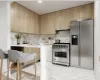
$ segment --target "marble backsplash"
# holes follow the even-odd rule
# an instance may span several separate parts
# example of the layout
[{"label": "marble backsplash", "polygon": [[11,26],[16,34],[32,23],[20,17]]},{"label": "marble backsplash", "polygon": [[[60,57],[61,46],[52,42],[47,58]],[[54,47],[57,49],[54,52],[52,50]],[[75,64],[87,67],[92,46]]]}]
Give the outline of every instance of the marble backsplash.
[{"label": "marble backsplash", "polygon": [[[20,44],[27,43],[31,45],[42,43],[51,43],[49,44],[55,43],[55,40],[58,39],[62,42],[60,43],[70,43],[70,31],[61,31],[59,32],[55,35],[36,35],[30,34],[20,33],[21,35]],[[12,45],[16,45],[17,43],[17,39],[16,39],[15,35],[19,33],[13,32],[11,32],[11,43]]]},{"label": "marble backsplash", "polygon": [[55,39],[59,39],[61,42],[62,43],[70,43],[70,31],[68,30],[64,30],[66,31],[60,31],[56,33]]},{"label": "marble backsplash", "polygon": [[[42,43],[54,43],[55,41],[55,35],[36,35],[28,34],[20,33],[21,35],[20,44],[22,44],[26,42],[27,43],[31,45]],[[15,35],[19,33],[14,32],[11,32],[11,43],[12,45],[16,45],[17,44],[17,40],[15,36]]]}]

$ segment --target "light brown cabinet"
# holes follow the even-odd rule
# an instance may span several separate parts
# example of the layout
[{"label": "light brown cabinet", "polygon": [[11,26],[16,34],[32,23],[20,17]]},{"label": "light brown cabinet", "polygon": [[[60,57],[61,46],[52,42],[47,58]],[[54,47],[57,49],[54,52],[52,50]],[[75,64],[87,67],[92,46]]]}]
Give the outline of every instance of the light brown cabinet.
[{"label": "light brown cabinet", "polygon": [[40,60],[40,48],[33,48],[33,52],[37,54],[37,60]]},{"label": "light brown cabinet", "polygon": [[15,2],[14,2],[12,3],[11,4],[11,31],[17,32],[28,33],[35,34],[39,34],[39,26],[38,25],[39,21],[38,17],[39,19],[39,15],[30,10]]},{"label": "light brown cabinet", "polygon": [[36,12],[34,15],[35,20],[34,21],[34,33],[39,34],[41,32],[39,31],[40,25],[40,19],[39,21],[40,18],[38,14]]},{"label": "light brown cabinet", "polygon": [[61,22],[62,18],[61,11],[58,11],[54,13],[55,21],[55,26],[56,30],[59,30],[61,27]]},{"label": "light brown cabinet", "polygon": [[71,20],[72,20],[72,13],[71,15],[72,12],[71,11],[73,10],[69,9],[65,9],[67,10],[63,10],[55,12],[55,24],[56,30],[62,30],[69,29],[69,25]]},{"label": "light brown cabinet", "polygon": [[54,13],[49,13],[51,14],[47,14],[48,18],[47,22],[48,20],[47,24],[48,22],[47,29],[48,34],[55,34],[55,28],[54,21],[55,23],[54,17]]},{"label": "light brown cabinet", "polygon": [[74,20],[81,20],[94,18],[94,4],[92,3],[84,5],[71,8],[70,8],[63,10],[49,13],[41,15],[39,15],[36,13],[30,10],[15,2],[14,1],[11,5],[11,31],[18,32],[28,33],[35,34],[55,34],[55,30],[61,30],[70,29],[70,22]]},{"label": "light brown cabinet", "polygon": [[40,33],[43,34],[55,34],[55,30],[54,21],[55,23],[54,18],[54,13],[49,13],[51,14],[45,14],[41,16],[40,21]]},{"label": "light brown cabinet", "polygon": [[40,48],[34,48],[28,47],[24,47],[24,51],[23,52],[27,54],[28,53],[36,53],[37,55],[37,56],[36,60],[40,60]]},{"label": "light brown cabinet", "polygon": [[41,16],[40,17],[40,27],[41,25],[40,30],[40,34],[47,34],[46,28],[47,30],[47,23],[48,25],[47,20],[48,19],[46,14]]},{"label": "light brown cabinet", "polygon": [[70,29],[70,22],[74,20],[78,21],[81,20],[90,19],[94,18],[94,5],[95,4],[91,3],[89,4],[88,4],[80,6],[67,9],[63,10],[50,13],[42,15],[41,16],[41,21],[40,28],[41,26],[40,30],[41,34],[51,34],[49,33],[53,34],[56,33],[53,31],[58,30]]},{"label": "light brown cabinet", "polygon": [[79,7],[71,8],[71,12],[69,13],[72,17],[71,21],[72,20],[78,21],[81,20],[81,6]]},{"label": "light brown cabinet", "polygon": [[94,4],[87,4],[89,5],[85,5],[81,6],[81,10],[80,8],[81,13],[80,16],[82,20],[87,19],[95,18],[94,17]]}]

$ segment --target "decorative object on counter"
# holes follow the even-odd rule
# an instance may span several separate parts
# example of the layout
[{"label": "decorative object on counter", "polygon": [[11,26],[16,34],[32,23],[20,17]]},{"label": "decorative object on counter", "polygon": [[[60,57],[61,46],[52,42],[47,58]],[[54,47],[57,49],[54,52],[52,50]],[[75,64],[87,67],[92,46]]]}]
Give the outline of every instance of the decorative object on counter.
[{"label": "decorative object on counter", "polygon": [[54,43],[54,37],[48,37],[48,39],[50,44]]},{"label": "decorative object on counter", "polygon": [[60,41],[61,40],[57,39],[56,38],[55,43],[60,43]]},{"label": "decorative object on counter", "polygon": [[[23,43],[24,44],[28,44],[29,43],[28,40],[30,41],[31,40],[28,36],[28,34],[23,34],[23,40],[24,38]],[[28,39],[27,40],[27,38],[28,38]]]},{"label": "decorative object on counter", "polygon": [[23,44],[28,44],[30,42],[24,41],[23,40]]},{"label": "decorative object on counter", "polygon": [[22,33],[17,33],[15,36],[15,37],[17,40],[17,44],[19,45],[20,44],[21,34]]},{"label": "decorative object on counter", "polygon": [[52,37],[48,37],[49,40],[52,40]]},{"label": "decorative object on counter", "polygon": [[55,35],[41,35],[40,38],[39,43],[44,43],[51,44],[55,42]]}]

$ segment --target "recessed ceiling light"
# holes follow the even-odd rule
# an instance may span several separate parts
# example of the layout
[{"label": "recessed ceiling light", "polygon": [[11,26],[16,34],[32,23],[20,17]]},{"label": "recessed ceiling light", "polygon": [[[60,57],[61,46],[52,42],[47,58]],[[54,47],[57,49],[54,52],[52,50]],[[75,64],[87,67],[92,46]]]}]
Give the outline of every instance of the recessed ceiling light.
[{"label": "recessed ceiling light", "polygon": [[41,3],[42,3],[42,0],[39,0],[36,2]]}]

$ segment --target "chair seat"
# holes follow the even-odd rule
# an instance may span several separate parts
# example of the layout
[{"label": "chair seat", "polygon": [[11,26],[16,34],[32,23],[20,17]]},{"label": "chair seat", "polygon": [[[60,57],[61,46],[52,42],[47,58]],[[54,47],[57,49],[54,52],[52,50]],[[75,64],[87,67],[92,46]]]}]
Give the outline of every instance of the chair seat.
[{"label": "chair seat", "polygon": [[36,53],[25,53],[14,50],[9,50],[8,53],[9,60],[13,61],[11,62],[17,63],[17,61],[20,63],[22,63],[35,59],[36,55]]},{"label": "chair seat", "polygon": [[31,53],[33,54],[27,53],[22,53],[18,60],[20,62],[18,63],[23,63],[34,59],[36,57],[36,53]]}]

